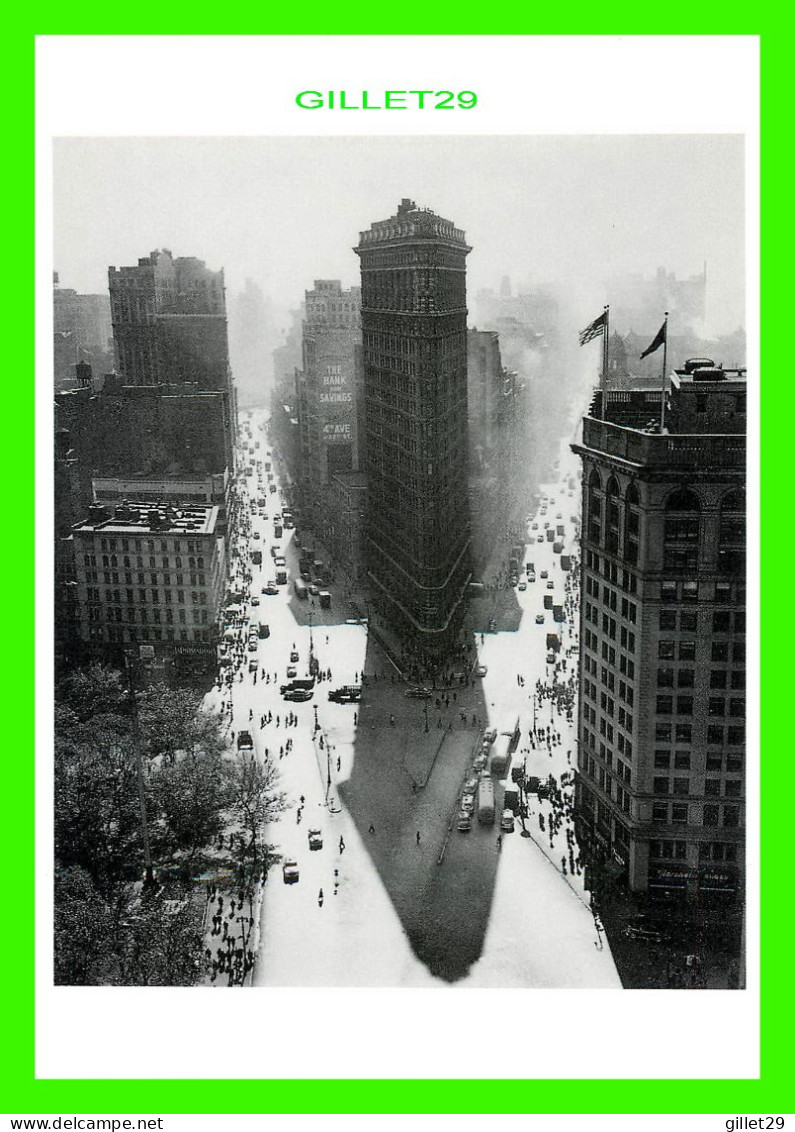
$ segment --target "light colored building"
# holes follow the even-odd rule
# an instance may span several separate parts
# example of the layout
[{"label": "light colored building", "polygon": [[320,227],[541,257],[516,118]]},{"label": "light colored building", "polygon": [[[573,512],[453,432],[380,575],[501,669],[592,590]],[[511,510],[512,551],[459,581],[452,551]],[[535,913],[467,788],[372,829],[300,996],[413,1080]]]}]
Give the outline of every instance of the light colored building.
[{"label": "light colored building", "polygon": [[214,506],[171,507],[139,502],[121,504],[113,510],[95,503],[87,519],[72,527],[80,636],[96,655],[112,654],[125,645],[145,643],[161,644],[166,652],[179,652],[179,646],[202,644],[208,656],[214,656],[217,622],[226,590],[227,575],[224,542],[217,529],[218,508]]}]

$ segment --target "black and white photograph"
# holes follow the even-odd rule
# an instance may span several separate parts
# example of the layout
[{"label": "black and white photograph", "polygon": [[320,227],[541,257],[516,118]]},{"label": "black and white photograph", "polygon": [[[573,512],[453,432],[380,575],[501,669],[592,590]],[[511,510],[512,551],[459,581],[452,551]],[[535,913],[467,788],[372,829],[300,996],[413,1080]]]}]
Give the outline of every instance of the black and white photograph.
[{"label": "black and white photograph", "polygon": [[56,137],[53,146],[53,413],[54,531],[53,984],[71,987],[184,987],[241,994],[267,987],[741,991],[746,985],[746,386],[746,254],[745,143],[740,134],[527,135],[497,136]]}]

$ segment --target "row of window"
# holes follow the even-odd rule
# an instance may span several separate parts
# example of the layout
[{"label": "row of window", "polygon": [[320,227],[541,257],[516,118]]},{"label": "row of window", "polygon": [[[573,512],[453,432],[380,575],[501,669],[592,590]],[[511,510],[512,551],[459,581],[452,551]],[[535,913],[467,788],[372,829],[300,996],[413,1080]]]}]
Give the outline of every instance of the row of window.
[{"label": "row of window", "polygon": [[[722,724],[709,724],[707,728],[707,744],[711,746],[742,745],[745,737],[745,729],[743,725],[729,726],[727,730]],[[658,721],[655,725],[655,738],[657,742],[669,742],[673,741],[683,744],[692,742],[692,725],[678,722],[674,726],[671,722]]]},{"label": "row of window", "polygon": [[[89,608],[89,622],[111,621],[133,623],[137,620],[142,624],[148,624],[151,616],[151,622],[158,624],[162,620],[167,624],[174,623],[174,612],[170,609],[166,609],[161,613],[160,609],[149,610],[143,609],[137,611],[133,608],[116,606],[109,606],[104,611],[96,607]],[[194,609],[192,618],[193,624],[208,624],[210,620],[207,609]],[[185,609],[179,609],[177,619],[180,624],[187,624],[187,615]]]},{"label": "row of window", "polygon": [[[168,555],[163,555],[159,561],[157,556],[150,554],[148,564],[150,569],[161,567],[170,569],[170,561]],[[102,554],[102,567],[107,568],[118,568],[119,564],[117,554]],[[204,569],[204,559],[201,555],[197,558],[190,556],[187,564],[189,569]],[[85,565],[93,567],[98,566],[96,553],[87,553],[83,555]],[[133,564],[129,555],[123,555],[122,564],[124,568],[131,568]],[[177,570],[183,568],[182,556],[175,556],[174,566]],[[137,555],[135,565],[139,569],[144,568],[143,555]]]},{"label": "row of window", "polygon": [[[708,697],[708,713],[710,717],[718,717],[727,715],[745,719],[745,700],[737,698]],[[694,700],[692,696],[671,696],[663,695],[656,697],[656,713],[660,715],[666,714],[693,715]]]},{"label": "row of window", "polygon": [[[101,537],[100,542],[100,547],[103,552],[121,550],[125,552],[132,550],[139,552],[146,549],[150,553],[156,551],[156,539],[137,539],[108,537]],[[189,539],[185,540],[173,538],[170,549],[166,539],[159,540],[159,548],[162,553],[167,553],[169,549],[177,553],[185,550],[189,553],[200,552],[203,548],[203,542]]]},{"label": "row of window", "polygon": [[131,637],[128,631],[122,627],[113,626],[101,627],[97,626],[89,629],[89,637],[93,640],[108,640],[113,642],[162,640],[175,641],[206,641],[210,640],[210,630],[206,629],[181,630],[177,631],[172,628],[161,629],[144,627],[136,631],[135,636]]},{"label": "row of window", "polygon": [[[683,750],[655,749],[654,756],[654,769],[670,769],[673,761],[673,767],[677,770],[691,770],[691,752]],[[725,761],[722,753],[708,753],[706,759],[706,770],[712,772],[725,770],[729,772],[741,772],[743,768],[743,760],[741,755],[737,753],[727,754]]]},{"label": "row of window", "polygon": [[[87,587],[87,601],[93,605],[98,605],[104,602],[126,603],[130,605],[143,604],[160,604],[160,591],[154,588],[149,591],[140,588],[136,599],[134,590],[129,589],[125,591],[108,589],[104,593],[99,587]],[[207,604],[208,598],[207,591],[190,591],[192,604]],[[174,590],[163,590],[164,603],[168,605],[173,604]],[[176,591],[176,604],[185,604],[185,591],[181,589]]]}]

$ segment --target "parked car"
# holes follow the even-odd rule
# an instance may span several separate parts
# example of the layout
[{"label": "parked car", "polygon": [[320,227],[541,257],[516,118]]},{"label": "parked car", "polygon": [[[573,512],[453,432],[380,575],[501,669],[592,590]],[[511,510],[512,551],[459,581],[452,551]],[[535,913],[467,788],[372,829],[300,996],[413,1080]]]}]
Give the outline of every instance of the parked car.
[{"label": "parked car", "polygon": [[511,809],[507,808],[503,810],[500,823],[500,829],[504,832],[514,832],[514,815]]},{"label": "parked car", "polygon": [[628,923],[624,929],[624,935],[628,938],[634,940],[639,940],[652,943],[662,943],[664,940],[664,934],[657,926],[639,917]]},{"label": "parked car", "polygon": [[457,824],[457,829],[462,832],[467,832],[471,830],[472,824],[472,818],[470,813],[465,810],[461,810],[458,815]]},{"label": "parked car", "polygon": [[308,841],[310,850],[314,851],[322,849],[323,845],[323,839],[321,830],[317,829],[310,829],[308,832]]},{"label": "parked car", "polygon": [[460,807],[461,812],[473,813],[475,804],[473,794],[468,794],[465,793],[461,795]]},{"label": "parked car", "polygon": [[463,788],[462,794],[475,796],[474,795],[477,789],[477,785],[478,781],[476,777],[473,776],[468,778]]},{"label": "parked car", "polygon": [[283,879],[285,884],[291,884],[298,883],[300,874],[298,865],[295,860],[286,860],[283,865]]},{"label": "parked car", "polygon": [[406,697],[410,698],[427,699],[432,698],[432,693],[430,689],[423,687],[411,687],[405,691]]},{"label": "parked car", "polygon": [[522,592],[526,591],[527,587],[527,585],[525,581],[520,581],[517,588],[521,592]]},{"label": "parked car", "polygon": [[484,677],[487,673],[488,670],[486,665],[478,664],[474,669],[474,675],[477,677]]},{"label": "parked car", "polygon": [[493,728],[486,731],[483,737],[483,741],[485,745],[490,745],[496,741],[497,733],[496,729]]}]

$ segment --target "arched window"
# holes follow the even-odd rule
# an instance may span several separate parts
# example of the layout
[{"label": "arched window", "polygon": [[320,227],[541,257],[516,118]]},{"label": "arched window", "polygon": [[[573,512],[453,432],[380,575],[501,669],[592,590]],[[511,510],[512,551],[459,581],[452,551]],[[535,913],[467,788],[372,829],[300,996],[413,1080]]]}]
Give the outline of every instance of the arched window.
[{"label": "arched window", "polygon": [[624,555],[626,561],[631,564],[637,564],[639,559],[640,523],[640,498],[636,485],[632,482],[627,489],[625,497],[625,539],[624,544],[625,548]]},{"label": "arched window", "polygon": [[602,533],[602,512],[601,479],[597,470],[592,469],[588,482],[588,505],[587,528],[589,540],[601,545]]},{"label": "arched window", "polygon": [[620,491],[618,482],[615,477],[611,475],[606,487],[606,548],[610,553],[618,554],[620,542]]},{"label": "arched window", "polygon": [[690,488],[678,488],[668,496],[665,504],[664,537],[664,564],[667,570],[693,572],[698,569],[698,548],[700,533],[700,521],[701,503],[699,497]]},{"label": "arched window", "polygon": [[744,490],[737,489],[729,492],[722,498],[720,506],[719,529],[719,549],[718,553],[719,567],[723,572],[734,574],[744,573],[745,563],[746,520],[746,499]]}]

